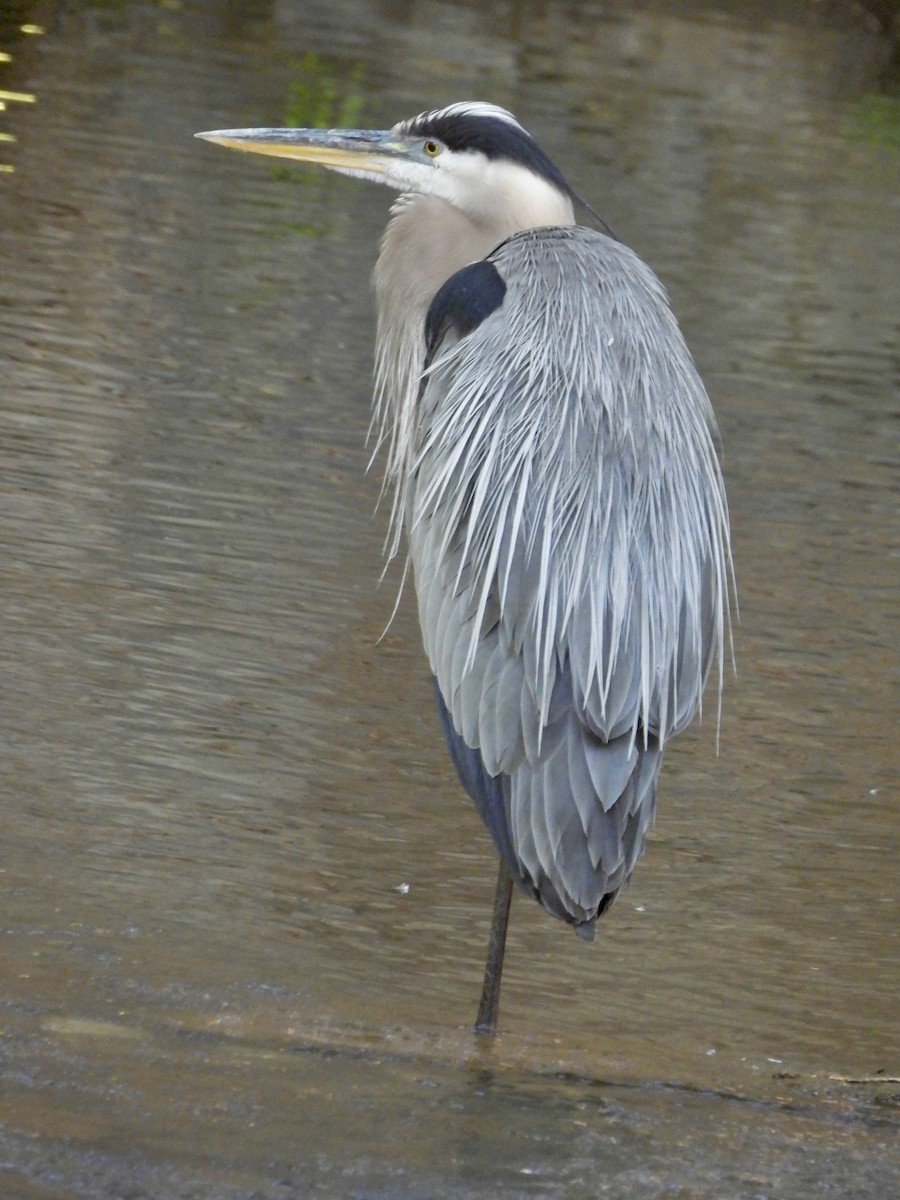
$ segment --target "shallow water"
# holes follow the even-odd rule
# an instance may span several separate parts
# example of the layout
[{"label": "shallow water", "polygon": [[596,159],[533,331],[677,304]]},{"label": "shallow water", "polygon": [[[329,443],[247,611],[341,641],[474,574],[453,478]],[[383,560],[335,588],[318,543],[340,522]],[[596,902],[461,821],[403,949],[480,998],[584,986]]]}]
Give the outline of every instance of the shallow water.
[{"label": "shallow water", "polygon": [[[888,50],[869,24],[834,5],[399,5],[266,3],[18,3],[0,11],[0,89],[18,94],[0,114],[0,164],[0,330],[0,592],[3,596],[0,981],[0,1195],[14,1197],[481,1196],[884,1197],[897,1176],[896,569],[889,550],[896,511],[898,111],[879,81]],[[479,1047],[470,1036],[495,871],[488,839],[456,786],[440,740],[410,594],[382,642],[399,576],[378,585],[385,521],[366,447],[373,320],[367,281],[391,196],[365,184],[225,152],[192,140],[194,130],[285,121],[384,125],[427,106],[474,95],[511,106],[616,230],[664,279],[718,409],[742,606],[716,758],[715,708],[667,754],[656,829],[632,884],[588,948],[532,904],[515,902],[498,1042]]]}]

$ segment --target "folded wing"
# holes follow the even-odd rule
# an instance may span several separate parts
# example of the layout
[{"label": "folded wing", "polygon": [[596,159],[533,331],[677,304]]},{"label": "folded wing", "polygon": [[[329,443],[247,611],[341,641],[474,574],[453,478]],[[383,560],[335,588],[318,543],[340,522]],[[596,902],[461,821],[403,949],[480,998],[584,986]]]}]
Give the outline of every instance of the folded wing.
[{"label": "folded wing", "polygon": [[693,719],[713,660],[721,656],[727,616],[728,538],[724,493],[714,448],[710,405],[657,279],[627,248],[593,231],[568,226],[520,233],[446,283],[428,313],[429,352],[419,400],[416,459],[405,512],[424,640],[436,681],[439,709],[455,766],[514,876],[552,912],[590,936],[594,922],[630,875],[652,818],[663,744]]}]

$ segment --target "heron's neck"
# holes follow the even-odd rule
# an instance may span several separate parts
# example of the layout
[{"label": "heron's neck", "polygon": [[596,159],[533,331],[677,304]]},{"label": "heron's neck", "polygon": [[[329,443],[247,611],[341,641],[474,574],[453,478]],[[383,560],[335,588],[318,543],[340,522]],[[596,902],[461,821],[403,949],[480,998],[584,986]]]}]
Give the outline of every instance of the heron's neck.
[{"label": "heron's neck", "polygon": [[374,276],[379,314],[379,336],[414,336],[424,344],[424,317],[437,290],[457,270],[486,256],[498,243],[517,232],[536,226],[574,224],[574,212],[571,200],[543,180],[529,181],[525,188],[517,178],[505,188],[502,177],[496,181],[490,205],[479,211],[468,213],[435,196],[417,195],[400,197],[393,209],[383,237]]},{"label": "heron's neck", "polygon": [[383,236],[374,277],[379,317],[379,337],[415,336],[424,343],[424,321],[430,302],[445,280],[468,263],[485,256],[502,237],[493,226],[480,226],[445,201],[429,196],[400,197],[395,205]]}]

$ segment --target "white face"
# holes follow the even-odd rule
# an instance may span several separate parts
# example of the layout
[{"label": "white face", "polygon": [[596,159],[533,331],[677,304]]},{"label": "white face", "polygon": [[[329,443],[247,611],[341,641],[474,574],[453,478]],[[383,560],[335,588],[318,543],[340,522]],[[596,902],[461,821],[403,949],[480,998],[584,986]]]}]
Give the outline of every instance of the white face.
[{"label": "white face", "polygon": [[572,223],[575,217],[571,199],[552,184],[523,165],[502,159],[491,159],[479,151],[452,151],[444,148],[433,160],[434,171],[429,191],[459,209],[477,223],[494,223],[501,217],[523,227]]},{"label": "white face", "polygon": [[462,102],[398,123],[384,139],[394,139],[379,174],[366,176],[394,187],[402,194],[432,196],[444,200],[478,224],[530,227],[546,224],[565,224],[574,222],[574,211],[570,196],[528,167],[507,159],[489,157],[480,151],[451,149],[434,134],[446,122],[481,120],[508,125],[515,134],[527,140],[528,134],[511,113],[495,105],[483,102]]}]

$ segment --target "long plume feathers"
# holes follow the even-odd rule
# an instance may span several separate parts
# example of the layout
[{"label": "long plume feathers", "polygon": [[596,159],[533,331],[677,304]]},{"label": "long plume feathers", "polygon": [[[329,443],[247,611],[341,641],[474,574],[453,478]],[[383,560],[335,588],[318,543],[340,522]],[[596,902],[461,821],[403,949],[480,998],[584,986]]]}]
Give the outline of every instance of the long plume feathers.
[{"label": "long plume feathers", "polygon": [[714,446],[712,409],[657,279],[629,250],[593,231],[574,227],[519,233],[490,256],[508,285],[504,305],[469,335],[448,345],[429,368],[424,387],[395,388],[406,366],[380,360],[379,419],[391,432],[387,471],[401,485],[394,503],[395,528],[405,500],[410,531],[426,521],[439,543],[436,560],[458,562],[456,589],[470,588],[473,608],[462,674],[473,668],[484,628],[498,618],[525,661],[527,680],[546,726],[558,669],[567,664],[587,723],[601,738],[658,736],[660,745],[695,715],[710,666],[717,659],[721,683],[731,567],[726,501]]}]

